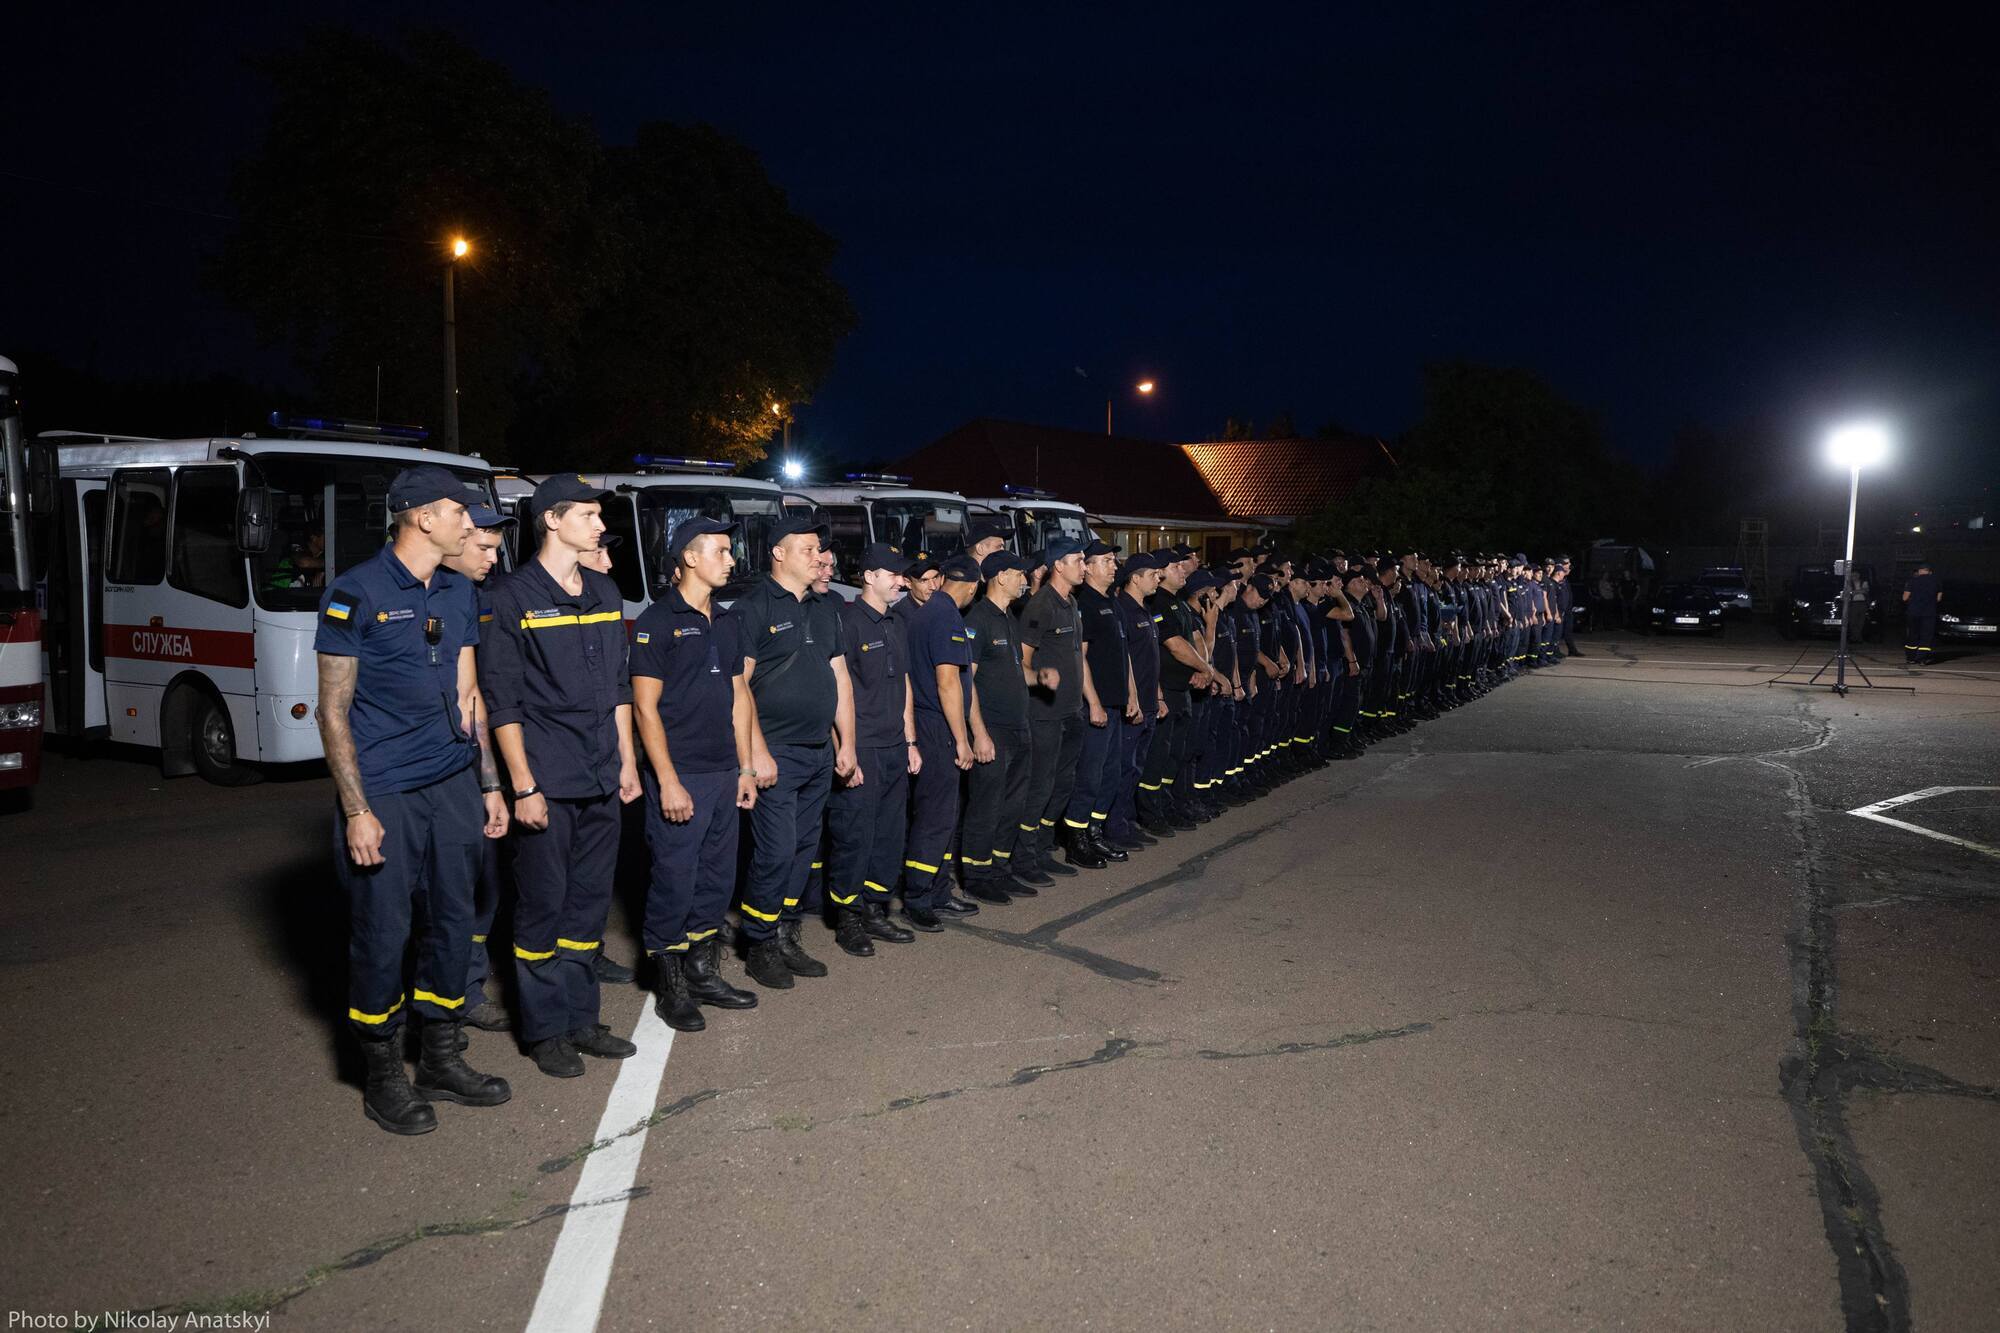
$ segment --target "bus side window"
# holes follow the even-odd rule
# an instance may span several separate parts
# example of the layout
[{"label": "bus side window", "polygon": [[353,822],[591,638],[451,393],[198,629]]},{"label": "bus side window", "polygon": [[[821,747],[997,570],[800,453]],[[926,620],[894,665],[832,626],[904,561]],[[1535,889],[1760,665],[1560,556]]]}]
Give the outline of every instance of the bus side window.
[{"label": "bus side window", "polygon": [[113,482],[111,506],[112,520],[111,546],[107,568],[107,582],[124,585],[158,585],[166,574],[168,552],[168,507],[170,476],[168,469],[119,469]]},{"label": "bus side window", "polygon": [[607,534],[616,536],[619,540],[611,549],[611,574],[623,600],[629,602],[646,601],[645,578],[641,563],[641,544],[634,514],[634,506],[629,496],[621,494],[610,497],[601,507]]},{"label": "bus side window", "polygon": [[226,467],[186,467],[176,474],[172,531],[173,558],[169,581],[176,588],[238,608],[248,605],[249,595],[244,556],[235,548],[234,527],[237,489],[235,469]]}]

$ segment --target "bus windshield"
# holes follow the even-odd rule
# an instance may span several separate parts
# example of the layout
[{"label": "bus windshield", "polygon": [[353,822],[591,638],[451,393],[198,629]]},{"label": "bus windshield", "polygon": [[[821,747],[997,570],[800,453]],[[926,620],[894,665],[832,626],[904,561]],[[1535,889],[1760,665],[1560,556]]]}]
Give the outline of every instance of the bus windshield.
[{"label": "bus windshield", "polygon": [[1046,549],[1051,542],[1059,538],[1088,543],[1090,534],[1083,515],[1071,510],[1039,509],[1024,508],[1017,511],[1017,529],[1025,551],[1040,551]]},{"label": "bus windshield", "polygon": [[[272,492],[273,537],[265,551],[250,558],[253,585],[259,606],[273,611],[315,611],[327,581],[376,553],[389,538],[388,489],[393,478],[409,464],[386,458],[338,458],[265,453],[249,463],[249,484],[268,486]],[[466,503],[494,503],[490,478],[485,472],[451,469],[464,482]]]},{"label": "bus windshield", "polygon": [[676,577],[664,558],[666,543],[683,522],[703,516],[737,524],[731,545],[736,564],[719,596],[727,600],[739,594],[764,573],[768,565],[768,534],[780,510],[778,495],[754,487],[650,487],[642,492],[640,540],[645,548],[652,585],[648,592],[653,599],[662,595]]},{"label": "bus windshield", "polygon": [[[16,567],[17,553],[28,550],[27,531],[29,516],[26,500],[27,477],[10,472],[8,451],[0,448],[0,611],[25,609],[30,603],[32,577],[29,569]],[[11,502],[17,485],[22,502],[18,507]]]},{"label": "bus windshield", "polygon": [[887,542],[905,553],[923,552],[939,559],[947,558],[965,547],[966,508],[962,503],[913,497],[893,499],[879,498],[873,502],[874,540]]}]

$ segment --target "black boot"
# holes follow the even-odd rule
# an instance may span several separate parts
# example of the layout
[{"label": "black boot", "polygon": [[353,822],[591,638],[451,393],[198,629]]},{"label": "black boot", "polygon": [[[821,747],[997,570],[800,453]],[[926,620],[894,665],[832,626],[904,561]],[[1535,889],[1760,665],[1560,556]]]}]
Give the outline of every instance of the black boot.
[{"label": "black boot", "polygon": [[434,1110],[412,1087],[404,1067],[400,1046],[400,1031],[379,1039],[362,1039],[360,1043],[366,1064],[366,1078],[364,1086],[364,1113],[385,1131],[401,1135],[417,1135],[435,1130],[437,1122]]},{"label": "black boot", "polygon": [[1004,905],[1012,901],[1003,881],[987,879],[968,879],[963,886],[963,891],[967,896],[980,902],[995,905]]},{"label": "black boot", "polygon": [[773,989],[789,989],[795,985],[794,974],[784,961],[781,941],[774,937],[753,942],[748,951],[745,968],[750,978],[761,986]]},{"label": "black boot", "polygon": [[786,966],[794,975],[808,977],[823,977],[829,974],[826,966],[804,952],[800,939],[802,921],[797,918],[780,921],[778,937],[781,958]]},{"label": "black boot", "polygon": [[562,1078],[581,1077],[584,1072],[583,1060],[566,1035],[540,1039],[528,1047],[528,1054],[539,1069],[550,1076]]},{"label": "black boot", "polygon": [[871,900],[866,902],[863,909],[863,928],[869,937],[879,940],[895,943],[906,943],[914,941],[914,933],[889,919],[885,902]]},{"label": "black boot", "polygon": [[1113,863],[1122,863],[1129,860],[1129,852],[1109,842],[1104,835],[1102,825],[1094,821],[1083,835],[1088,839],[1094,851],[1105,861]]},{"label": "black boot", "polygon": [[593,961],[593,968],[596,978],[601,984],[616,985],[630,985],[635,979],[634,970],[619,963],[607,956],[600,945]]},{"label": "black boot", "polygon": [[1055,831],[1051,828],[1045,828],[1032,835],[1036,856],[1036,865],[1043,873],[1056,877],[1071,877],[1080,873],[1076,866],[1058,860],[1055,856]]},{"label": "black boot", "polygon": [[467,1065],[459,1053],[462,1023],[454,1021],[426,1021],[420,1025],[420,1055],[414,1082],[416,1088],[429,1098],[440,1098],[468,1106],[495,1106],[508,1102],[512,1093],[505,1079],[479,1073]]},{"label": "black boot", "polygon": [[1107,867],[1107,860],[1099,854],[1086,829],[1066,828],[1064,832],[1064,844],[1065,858],[1070,866],[1085,869],[1102,869]]},{"label": "black boot", "polygon": [[856,957],[871,957],[876,952],[867,929],[865,916],[862,911],[852,907],[840,907],[838,911],[835,930],[835,942],[845,952]]},{"label": "black boot", "polygon": [[756,1007],[758,1000],[754,992],[734,987],[722,977],[719,968],[721,940],[712,936],[695,944],[681,960],[680,966],[691,996],[702,1005],[732,1009],[746,1009]]},{"label": "black boot", "polygon": [[637,1053],[637,1045],[612,1033],[608,1026],[600,1023],[574,1030],[568,1034],[568,1040],[573,1049],[579,1053],[607,1059],[625,1059]]},{"label": "black boot", "polygon": [[[1009,875],[1014,883],[1034,888],[1049,887],[1055,882],[1041,867],[1038,859],[1017,852],[1010,865]],[[1015,891],[1010,887],[1010,893]]]},{"label": "black boot", "polygon": [[679,1032],[697,1032],[705,1029],[706,1022],[690,989],[682,967],[682,954],[673,952],[662,952],[654,956],[657,971],[655,987],[655,1012],[668,1027]]}]

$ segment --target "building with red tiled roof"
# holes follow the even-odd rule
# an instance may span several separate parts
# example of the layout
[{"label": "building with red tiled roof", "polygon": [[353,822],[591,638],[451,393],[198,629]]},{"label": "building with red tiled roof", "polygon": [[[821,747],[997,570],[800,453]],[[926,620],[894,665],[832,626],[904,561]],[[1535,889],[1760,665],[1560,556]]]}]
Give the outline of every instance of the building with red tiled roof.
[{"label": "building with red tiled roof", "polygon": [[1237,520],[1284,526],[1348,497],[1366,476],[1394,467],[1394,460],[1380,440],[1364,436],[1349,436],[1336,439],[1286,439],[1217,441],[1186,444],[1180,447],[1226,513]]},{"label": "building with red tiled roof", "polygon": [[989,418],[974,420],[897,462],[896,470],[910,474],[921,485],[956,491],[966,496],[998,496],[1006,486],[1040,488],[1092,512],[1141,513],[1164,518],[1218,520],[1228,517],[1200,474],[1176,445]]}]

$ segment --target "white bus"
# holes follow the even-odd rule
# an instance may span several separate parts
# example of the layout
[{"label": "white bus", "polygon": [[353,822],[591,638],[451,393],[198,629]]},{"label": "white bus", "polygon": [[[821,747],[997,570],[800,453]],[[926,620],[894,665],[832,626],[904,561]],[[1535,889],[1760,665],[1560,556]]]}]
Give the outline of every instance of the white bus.
[{"label": "white bus", "polygon": [[255,781],[261,764],[307,762],[323,757],[315,716],[317,606],[327,582],[379,550],[389,535],[388,485],[400,470],[418,463],[441,464],[464,481],[466,502],[494,503],[491,468],[479,458],[380,440],[421,440],[421,430],[273,416],[273,425],[292,434],[289,438],[165,439],[55,432],[37,436],[36,447],[54,451],[58,494],[39,593],[45,609],[46,732],[157,747],[167,776],[195,773],[224,786]]},{"label": "white bus", "polygon": [[889,543],[905,554],[924,552],[941,559],[965,549],[970,508],[966,499],[958,493],[912,488],[907,476],[858,472],[846,474],[842,484],[801,487],[800,498],[813,504],[830,529],[830,543],[835,555],[835,578],[843,595],[851,600],[861,583],[859,566],[865,546],[873,540]]},{"label": "white bus", "polygon": [[0,356],[0,790],[31,787],[39,777],[42,702],[41,622],[35,599],[31,539],[31,480],[15,386],[18,371],[13,361]]},{"label": "white bus", "polygon": [[1094,537],[1083,506],[1058,499],[1053,492],[1032,487],[1004,485],[1000,497],[976,497],[971,501],[976,508],[1000,513],[1010,518],[1012,529],[1009,545],[1015,554],[1024,556],[1045,549],[1051,541],[1061,538],[1087,543]]},{"label": "white bus", "polygon": [[[733,552],[736,562],[730,582],[718,592],[718,603],[726,607],[768,571],[768,531],[787,508],[787,495],[776,483],[735,476],[736,463],[709,459],[638,455],[631,473],[580,473],[588,482],[614,494],[602,505],[607,534],[618,539],[613,549],[612,576],[619,586],[627,629],[675,577],[664,557],[666,544],[680,524],[692,518],[706,517],[736,524]],[[527,475],[503,470],[496,479],[502,510],[518,520],[514,534],[516,561],[529,558],[519,536],[528,518],[527,503],[543,474]],[[789,497],[795,508],[810,504],[801,497]]]}]

